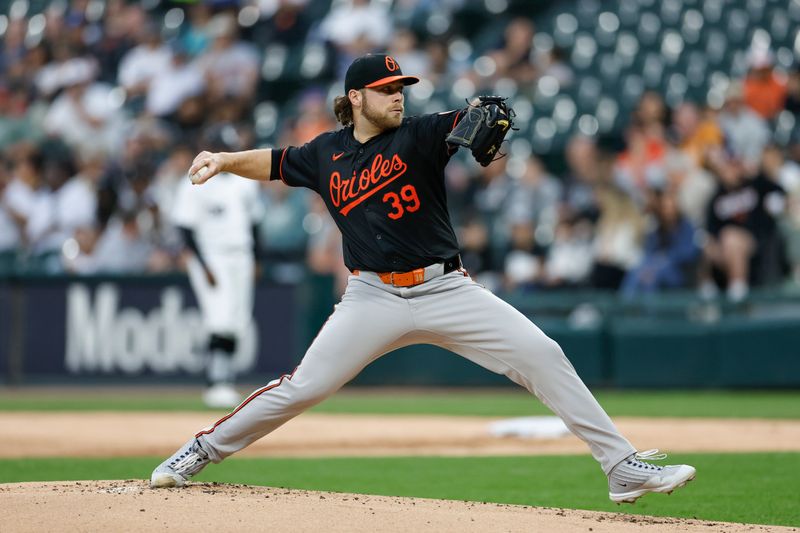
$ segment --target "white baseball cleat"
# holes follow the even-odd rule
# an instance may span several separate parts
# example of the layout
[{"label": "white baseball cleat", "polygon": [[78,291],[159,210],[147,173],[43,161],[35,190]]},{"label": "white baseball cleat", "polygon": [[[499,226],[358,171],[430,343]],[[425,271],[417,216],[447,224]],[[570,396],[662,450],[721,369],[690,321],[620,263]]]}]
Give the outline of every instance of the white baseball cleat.
[{"label": "white baseball cleat", "polygon": [[160,488],[183,487],[190,477],[200,472],[210,461],[208,455],[196,438],[192,438],[173,455],[162,463],[152,472],[150,484],[151,488]]},{"label": "white baseball cleat", "polygon": [[216,384],[205,390],[203,394],[203,400],[205,405],[210,408],[221,409],[230,409],[236,407],[241,401],[241,397],[232,385],[224,383]]},{"label": "white baseball cleat", "polygon": [[647,460],[661,460],[667,458],[666,454],[659,454],[657,449],[633,454],[614,467],[609,475],[609,498],[616,503],[635,503],[638,498],[650,492],[670,494],[674,489],[682,487],[695,478],[696,469],[688,465],[674,465],[658,466],[644,461]]}]

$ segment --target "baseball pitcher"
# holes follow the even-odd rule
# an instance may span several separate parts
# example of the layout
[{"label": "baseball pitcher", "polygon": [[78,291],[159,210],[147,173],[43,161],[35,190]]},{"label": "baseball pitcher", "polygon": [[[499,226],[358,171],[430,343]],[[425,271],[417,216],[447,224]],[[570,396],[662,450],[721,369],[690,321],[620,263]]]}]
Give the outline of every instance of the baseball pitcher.
[{"label": "baseball pitcher", "polygon": [[346,72],[345,95],[336,99],[333,110],[344,128],[322,134],[304,146],[230,153],[200,152],[190,169],[190,177],[200,185],[223,171],[254,180],[282,180],[287,186],[306,187],[320,194],[342,233],[345,265],[352,271],[345,294],[295,370],[255,391],[231,413],[198,433],[155,470],[151,477],[151,487],[179,487],[210,462],[220,462],[331,395],[381,355],[409,344],[426,343],[444,347],[526,388],[560,416],[572,432],[584,441],[608,478],[610,498],[616,502],[632,502],[648,492],[669,492],[695,478],[695,469],[689,465],[657,466],[644,460],[665,458],[655,450],[640,453],[624,438],[578,376],[559,346],[521,313],[473,281],[461,265],[458,244],[448,213],[443,170],[458,146],[468,147],[479,164],[487,165],[498,156],[500,144],[513,125],[514,114],[502,98],[483,97],[461,110],[404,119],[404,87],[418,82],[419,78],[404,75],[396,61],[389,55],[366,55],[355,60]]}]

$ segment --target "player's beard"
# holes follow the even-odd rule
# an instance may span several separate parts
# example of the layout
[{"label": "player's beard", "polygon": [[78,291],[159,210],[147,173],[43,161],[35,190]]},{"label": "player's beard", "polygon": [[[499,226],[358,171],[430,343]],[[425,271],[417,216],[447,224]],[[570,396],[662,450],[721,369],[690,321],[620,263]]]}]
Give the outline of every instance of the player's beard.
[{"label": "player's beard", "polygon": [[364,91],[363,96],[362,116],[377,128],[382,131],[399,127],[402,124],[403,114],[395,115],[388,112],[381,113],[376,109],[370,106],[366,91]]}]

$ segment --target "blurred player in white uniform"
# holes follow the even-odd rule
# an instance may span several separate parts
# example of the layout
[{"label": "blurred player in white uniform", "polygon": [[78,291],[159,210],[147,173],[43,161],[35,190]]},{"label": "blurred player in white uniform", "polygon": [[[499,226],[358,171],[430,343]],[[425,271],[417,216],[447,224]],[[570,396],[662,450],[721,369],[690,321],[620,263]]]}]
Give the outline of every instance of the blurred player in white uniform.
[{"label": "blurred player in white uniform", "polygon": [[[187,264],[190,281],[201,310],[204,326],[208,336],[206,377],[208,386],[202,397],[206,405],[213,408],[231,408],[239,403],[240,397],[234,386],[235,374],[233,364],[233,355],[252,317],[255,268],[258,244],[256,227],[263,215],[258,182],[243,180],[231,174],[221,174],[210,186],[196,187],[187,180],[181,182],[176,195],[172,220],[182,233],[186,247],[191,251]],[[243,149],[239,136],[232,124],[212,127],[203,136],[203,143],[210,142],[222,151]]]}]

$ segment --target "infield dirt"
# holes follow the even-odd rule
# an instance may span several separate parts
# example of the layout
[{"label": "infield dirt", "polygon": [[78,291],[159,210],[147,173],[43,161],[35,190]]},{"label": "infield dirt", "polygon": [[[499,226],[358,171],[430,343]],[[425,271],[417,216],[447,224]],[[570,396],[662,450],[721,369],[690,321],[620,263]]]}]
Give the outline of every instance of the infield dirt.
[{"label": "infield dirt", "polygon": [[[584,454],[588,452],[585,444],[573,436],[536,440],[514,437],[498,438],[490,435],[488,426],[498,418],[476,417],[384,415],[357,415],[305,413],[241,452],[240,456],[266,456],[277,457],[429,455],[465,456],[476,455]],[[133,412],[0,412],[0,427],[14,428],[5,435],[0,457],[102,457],[151,455],[160,456],[170,455],[193,434],[214,422],[219,415],[200,412],[139,413]],[[615,421],[619,428],[638,449],[660,448],[669,452],[745,452],[800,451],[800,420],[649,418],[616,417]]]}]

